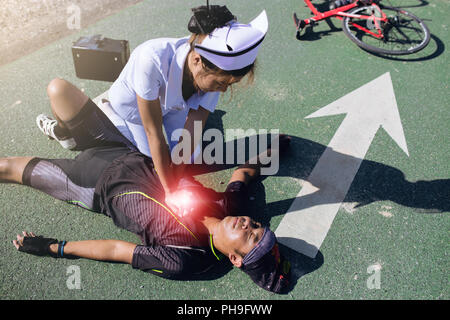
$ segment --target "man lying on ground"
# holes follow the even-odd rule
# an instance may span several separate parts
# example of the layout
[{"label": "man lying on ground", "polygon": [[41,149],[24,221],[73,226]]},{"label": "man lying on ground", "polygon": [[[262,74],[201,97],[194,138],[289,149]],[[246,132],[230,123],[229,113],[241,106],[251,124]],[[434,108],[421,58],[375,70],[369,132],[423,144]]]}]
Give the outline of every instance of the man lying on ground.
[{"label": "man lying on ground", "polygon": [[[88,125],[98,125],[86,111],[70,123],[71,132],[82,152],[74,159],[45,159],[34,157],[13,157],[0,159],[0,182],[23,184],[42,191],[58,199],[111,217],[116,225],[138,235],[142,241],[140,245],[118,240],[61,241],[42,237],[25,231],[12,242],[19,251],[42,256],[48,255],[56,258],[73,257],[128,263],[133,267],[163,277],[173,279],[185,278],[208,271],[219,261],[222,253],[232,264],[248,274],[255,283],[267,290],[279,293],[287,292],[291,266],[280,254],[274,233],[246,215],[247,186],[259,174],[261,165],[243,165],[234,171],[224,194],[204,187],[192,178],[180,179],[179,198],[186,196],[197,201],[189,205],[195,209],[185,215],[174,213],[164,202],[164,191],[150,158],[118,141],[103,141],[99,147],[91,147],[97,143],[89,137]],[[104,122],[95,133],[111,137],[121,134],[106,132],[116,128],[93,106],[90,111]],[[289,145],[289,137],[281,137],[280,146]],[[81,141],[88,147],[83,150]],[[90,119],[87,125],[84,119]]]}]

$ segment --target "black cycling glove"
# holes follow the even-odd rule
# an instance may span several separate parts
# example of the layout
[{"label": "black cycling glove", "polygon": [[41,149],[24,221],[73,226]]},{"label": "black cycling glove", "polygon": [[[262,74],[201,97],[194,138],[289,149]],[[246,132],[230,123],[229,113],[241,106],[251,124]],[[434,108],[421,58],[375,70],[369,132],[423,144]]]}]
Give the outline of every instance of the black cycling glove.
[{"label": "black cycling glove", "polygon": [[[24,237],[21,245],[18,250],[27,253],[39,256],[49,256],[57,258],[62,256],[60,248],[63,241],[60,242],[56,239],[49,238],[45,238],[41,236],[37,236],[33,237]],[[55,244],[58,243],[58,253],[51,252],[50,247],[51,244]]]}]

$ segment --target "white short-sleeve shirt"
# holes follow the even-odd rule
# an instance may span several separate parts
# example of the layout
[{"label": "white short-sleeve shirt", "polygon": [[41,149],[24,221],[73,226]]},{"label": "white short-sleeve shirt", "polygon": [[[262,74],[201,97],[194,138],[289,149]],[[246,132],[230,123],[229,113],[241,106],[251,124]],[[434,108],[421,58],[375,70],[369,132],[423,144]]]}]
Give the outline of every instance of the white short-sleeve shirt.
[{"label": "white short-sleeve shirt", "polygon": [[152,39],[141,44],[133,51],[128,61],[117,80],[112,85],[108,93],[111,107],[123,121],[113,121],[117,128],[144,154],[151,156],[146,135],[140,116],[137,104],[137,95],[147,100],[155,100],[159,98],[163,117],[163,123],[170,149],[174,147],[178,141],[178,137],[172,137],[173,131],[184,126],[189,109],[196,109],[200,106],[213,113],[219,98],[220,92],[199,92],[192,95],[186,102],[182,97],[182,88],[183,71],[186,58],[190,50],[190,46],[187,37],[182,39],[168,38]]}]

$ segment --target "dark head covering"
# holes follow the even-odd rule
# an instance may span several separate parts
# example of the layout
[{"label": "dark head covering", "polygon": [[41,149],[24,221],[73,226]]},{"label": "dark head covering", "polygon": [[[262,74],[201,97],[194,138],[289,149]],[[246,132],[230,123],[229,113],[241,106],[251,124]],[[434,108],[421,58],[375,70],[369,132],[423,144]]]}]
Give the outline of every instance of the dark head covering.
[{"label": "dark head covering", "polygon": [[245,265],[250,265],[257,261],[261,258],[267,253],[271,250],[276,242],[276,236],[269,228],[265,227],[263,234],[261,238],[258,242],[256,246],[248,253],[245,256],[242,263]]},{"label": "dark head covering", "polygon": [[257,285],[266,290],[277,293],[287,293],[289,286],[289,280],[291,271],[290,264],[280,253],[279,250],[274,233],[267,228],[266,229],[260,241],[244,258],[241,270],[250,276],[250,277]]}]

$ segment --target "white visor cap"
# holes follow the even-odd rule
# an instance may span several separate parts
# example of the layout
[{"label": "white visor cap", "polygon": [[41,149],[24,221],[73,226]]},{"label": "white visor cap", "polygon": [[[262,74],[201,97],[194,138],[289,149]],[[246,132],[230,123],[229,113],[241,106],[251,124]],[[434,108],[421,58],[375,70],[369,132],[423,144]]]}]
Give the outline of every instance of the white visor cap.
[{"label": "white visor cap", "polygon": [[258,17],[248,24],[242,24],[235,22],[221,28],[217,28],[213,31],[203,40],[201,44],[195,44],[195,51],[221,69],[228,71],[241,69],[253,63],[257,56],[259,48],[268,30],[268,18],[264,9]]}]

